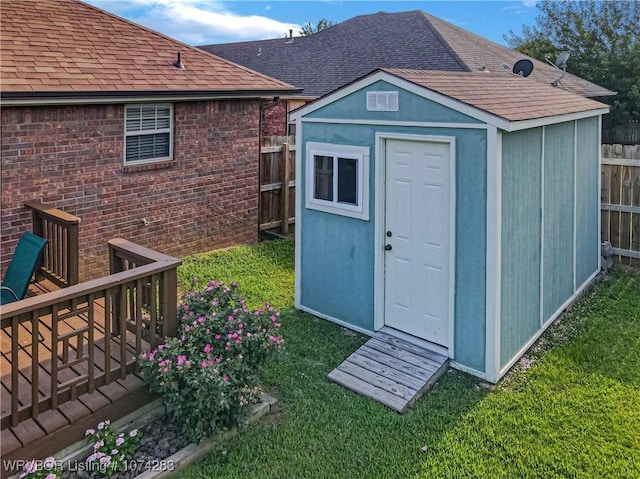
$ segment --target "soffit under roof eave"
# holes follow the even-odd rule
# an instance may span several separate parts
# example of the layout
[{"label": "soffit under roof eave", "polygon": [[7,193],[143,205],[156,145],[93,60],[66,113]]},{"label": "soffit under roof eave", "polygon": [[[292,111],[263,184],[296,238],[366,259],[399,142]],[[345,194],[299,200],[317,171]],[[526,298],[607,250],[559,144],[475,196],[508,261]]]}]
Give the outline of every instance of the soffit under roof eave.
[{"label": "soffit under roof eave", "polygon": [[128,103],[144,101],[188,101],[234,99],[257,99],[289,96],[301,91],[298,89],[270,89],[266,90],[230,90],[210,91],[206,90],[198,91],[104,91],[62,92],[0,92],[0,99],[3,106],[23,106],[85,104]]}]

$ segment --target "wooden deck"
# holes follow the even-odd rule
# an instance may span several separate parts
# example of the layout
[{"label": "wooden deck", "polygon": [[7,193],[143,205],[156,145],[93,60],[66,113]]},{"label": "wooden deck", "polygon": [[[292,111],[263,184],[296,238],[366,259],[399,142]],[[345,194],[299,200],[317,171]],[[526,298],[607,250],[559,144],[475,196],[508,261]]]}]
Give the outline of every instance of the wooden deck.
[{"label": "wooden deck", "polygon": [[[56,335],[64,340],[57,342],[57,351],[52,351],[52,337],[51,316],[40,317],[37,332],[33,333],[30,322],[20,323],[17,338],[12,338],[12,328],[5,328],[0,332],[1,354],[0,358],[1,432],[1,454],[4,459],[25,459],[40,458],[53,454],[83,437],[84,431],[105,419],[115,419],[129,413],[153,399],[140,376],[135,373],[135,354],[136,336],[128,331],[124,338],[124,355],[121,349],[121,335],[111,336],[105,330],[104,298],[97,300],[98,306],[93,309],[93,354],[89,354],[89,317],[82,309],[58,321]],[[12,386],[17,386],[16,394],[20,408],[30,408],[30,416],[11,426]],[[58,289],[53,283],[44,280],[30,286],[29,297]],[[91,393],[86,383],[89,367],[96,368],[98,375],[111,379],[98,381]],[[13,359],[19,363],[17,382],[12,382],[11,371]],[[10,352],[14,343],[18,343],[18,353],[14,359]],[[53,384],[56,396],[57,407],[51,407]],[[142,339],[141,349],[149,351],[149,344]],[[37,390],[31,387],[34,380],[38,382]],[[110,348],[105,348],[107,333]],[[33,404],[38,405],[33,414]],[[105,349],[109,350],[109,358],[105,353]],[[3,477],[9,471],[2,470]],[[35,336],[37,347],[33,348]],[[36,360],[32,357],[37,350]],[[56,361],[51,360],[56,353]]]},{"label": "wooden deck", "polygon": [[382,332],[379,332],[329,374],[329,379],[351,390],[375,400],[399,412],[405,412],[425,391],[429,389],[446,370],[448,366],[448,358],[443,355]]}]

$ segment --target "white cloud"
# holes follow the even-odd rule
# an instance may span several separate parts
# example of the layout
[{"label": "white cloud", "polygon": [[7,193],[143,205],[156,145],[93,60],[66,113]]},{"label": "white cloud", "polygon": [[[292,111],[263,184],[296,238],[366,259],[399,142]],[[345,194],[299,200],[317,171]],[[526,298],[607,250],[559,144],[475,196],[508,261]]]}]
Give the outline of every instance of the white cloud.
[{"label": "white cloud", "polygon": [[263,16],[255,15],[245,16],[236,14],[229,10],[227,3],[219,1],[185,0],[86,0],[98,7],[122,16],[142,25],[187,43],[192,44],[216,43],[284,37],[291,28],[296,32],[300,30],[300,25],[285,23]]}]

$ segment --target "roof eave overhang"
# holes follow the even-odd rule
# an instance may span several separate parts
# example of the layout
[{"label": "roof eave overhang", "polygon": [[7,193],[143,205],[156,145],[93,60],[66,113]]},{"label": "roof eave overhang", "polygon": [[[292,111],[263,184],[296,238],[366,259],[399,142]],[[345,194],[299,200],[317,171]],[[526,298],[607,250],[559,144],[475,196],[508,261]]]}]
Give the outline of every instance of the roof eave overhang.
[{"label": "roof eave overhang", "polygon": [[468,104],[384,71],[377,70],[364,77],[297,109],[290,113],[290,119],[294,121],[302,118],[308,114],[327,105],[332,102],[378,81],[383,80],[409,91],[434,101],[442,105],[453,109],[470,117],[507,132],[515,131],[567,121],[601,115],[609,112],[609,108],[599,108],[578,112],[533,119],[529,119],[516,121],[507,119]]},{"label": "roof eave overhang", "polygon": [[508,128],[509,121],[503,118],[470,105],[400,77],[381,70],[377,70],[365,76],[352,82],[333,92],[321,97],[309,104],[299,108],[290,113],[290,119],[293,121],[325,106],[330,103],[376,82],[383,80],[400,88],[436,102],[482,122],[504,130]]},{"label": "roof eave overhang", "polygon": [[281,89],[239,90],[181,90],[153,91],[149,90],[141,91],[99,91],[67,92],[0,92],[0,99],[3,106],[22,106],[55,105],[86,104],[127,103],[146,101],[190,101],[228,99],[247,99],[292,96],[301,91],[300,89]]},{"label": "roof eave overhang", "polygon": [[609,107],[601,108],[565,114],[525,120],[513,121],[509,121],[506,128],[498,127],[505,131],[512,132],[565,122],[578,120],[591,117],[603,115],[609,113]]}]

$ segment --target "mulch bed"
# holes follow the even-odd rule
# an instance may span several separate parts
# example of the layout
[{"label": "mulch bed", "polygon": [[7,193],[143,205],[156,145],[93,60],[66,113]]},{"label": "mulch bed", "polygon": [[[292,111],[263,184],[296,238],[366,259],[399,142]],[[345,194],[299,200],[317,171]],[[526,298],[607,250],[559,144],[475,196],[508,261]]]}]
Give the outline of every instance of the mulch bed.
[{"label": "mulch bed", "polygon": [[[148,470],[165,470],[174,466],[166,462],[167,458],[188,445],[191,441],[184,435],[181,424],[174,418],[170,416],[162,416],[141,428],[142,436],[139,447],[133,457],[129,462],[130,466],[126,471],[109,476],[113,479],[131,479]],[[97,479],[105,476],[98,471],[81,470],[82,466],[73,471],[64,471],[61,479]]]}]

